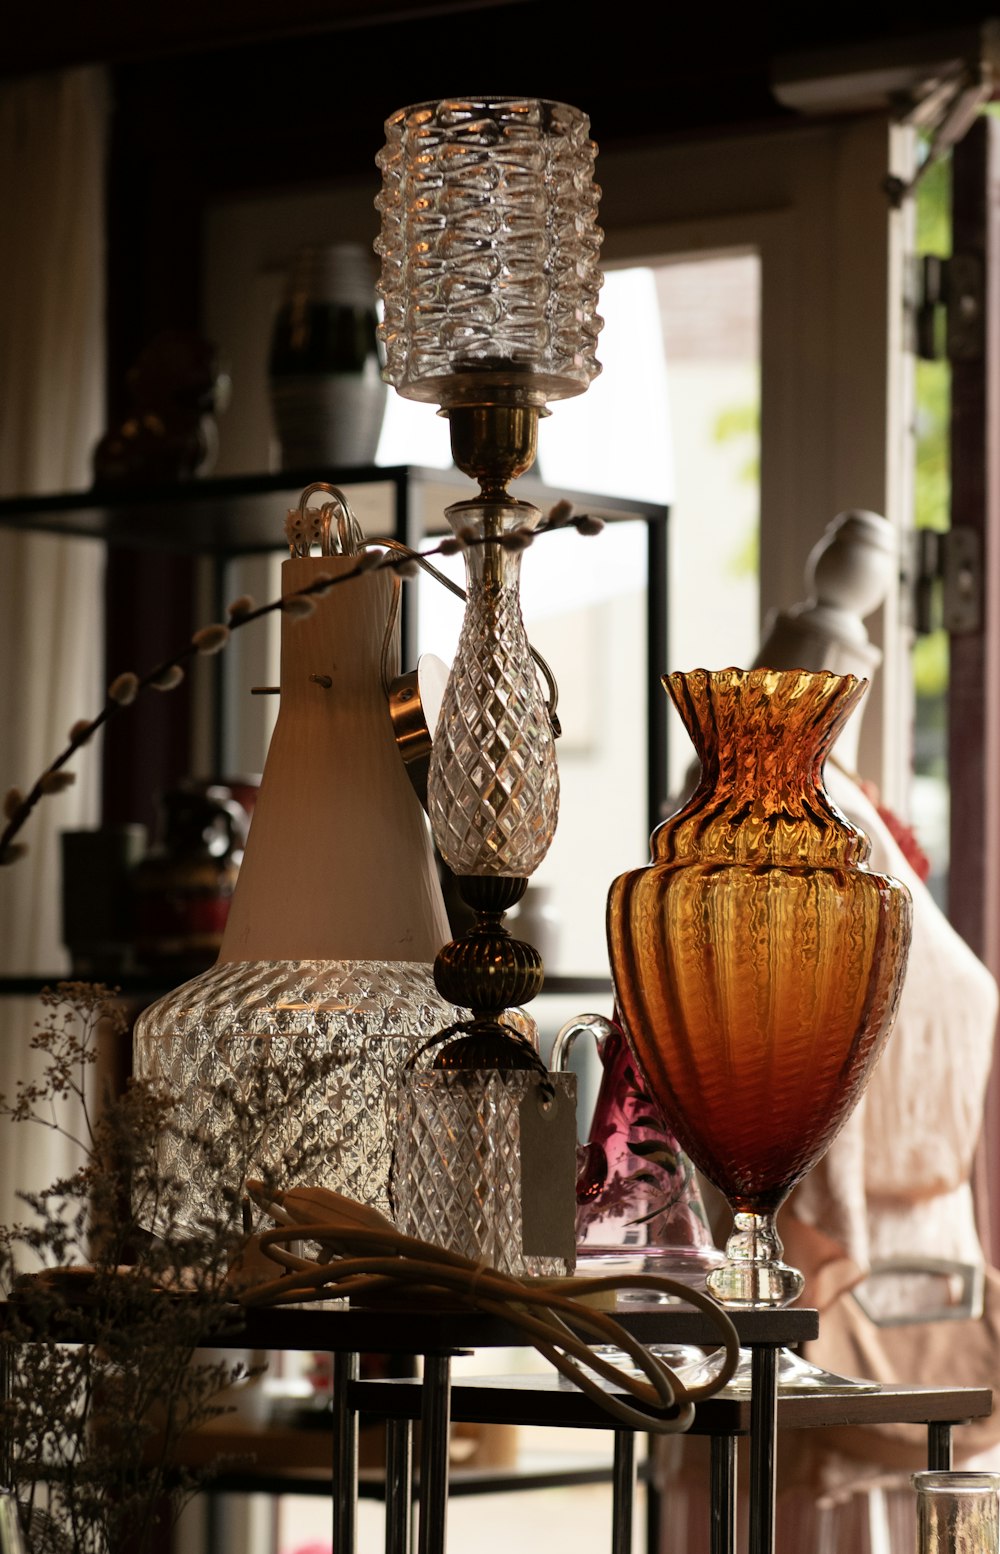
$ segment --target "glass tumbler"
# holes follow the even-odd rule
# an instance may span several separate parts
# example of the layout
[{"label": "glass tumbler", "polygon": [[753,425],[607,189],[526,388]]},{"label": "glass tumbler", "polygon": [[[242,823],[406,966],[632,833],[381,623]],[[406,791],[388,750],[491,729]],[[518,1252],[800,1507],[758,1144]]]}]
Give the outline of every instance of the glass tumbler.
[{"label": "glass tumbler", "polygon": [[[512,1276],[563,1277],[573,1273],[572,1224],[568,1256],[550,1252],[547,1245],[533,1245],[526,1231],[524,1193],[545,1184],[523,1182],[522,1109],[535,1076],[529,1070],[432,1070],[407,1073],[400,1083],[392,1189],[395,1225],[403,1234],[426,1241]],[[575,1118],[576,1080],[572,1074],[548,1075],[556,1105],[570,1108]]]},{"label": "glass tumbler", "polygon": [[1000,1474],[986,1472],[926,1471],[911,1474],[911,1482],[917,1494],[917,1554],[1000,1554]]}]

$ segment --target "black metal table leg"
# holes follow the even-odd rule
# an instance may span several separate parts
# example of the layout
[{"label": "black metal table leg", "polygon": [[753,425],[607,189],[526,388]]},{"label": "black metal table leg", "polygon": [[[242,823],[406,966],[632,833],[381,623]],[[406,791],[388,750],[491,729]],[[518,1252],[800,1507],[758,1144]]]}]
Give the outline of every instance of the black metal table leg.
[{"label": "black metal table leg", "polygon": [[933,1422],[928,1425],[928,1470],[933,1471],[950,1471],[952,1467],[952,1424],[948,1422]]},{"label": "black metal table leg", "polygon": [[386,1447],[385,1554],[409,1554],[413,1491],[412,1478],[412,1421],[405,1419],[389,1419],[386,1423]]},{"label": "black metal table leg", "polygon": [[615,1430],[614,1435],[614,1447],[612,1489],[612,1554],[631,1554],[634,1498],[637,1480],[635,1449],[635,1433],[631,1430]]},{"label": "black metal table leg", "polygon": [[430,1354],[425,1356],[422,1395],[419,1506],[418,1554],[444,1554],[448,1489],[448,1469],[451,1377],[449,1355]]},{"label": "black metal table leg", "polygon": [[778,1350],[774,1345],[752,1345],[751,1407],[750,1414],[749,1554],[774,1554],[775,1540],[775,1519]]},{"label": "black metal table leg", "polygon": [[14,1361],[11,1343],[4,1338],[0,1342],[0,1423],[0,1491],[13,1489],[14,1472],[13,1422],[6,1409],[11,1399],[12,1381],[12,1370]]},{"label": "black metal table leg", "polygon": [[711,1436],[710,1449],[711,1509],[710,1554],[736,1554],[737,1502],[737,1438],[731,1435]]},{"label": "black metal table leg", "polygon": [[349,1388],[359,1377],[359,1355],[355,1352],[336,1352],[333,1357],[333,1467],[332,1471],[333,1509],[333,1547],[340,1554],[355,1554],[357,1518],[358,1430],[357,1416],[349,1401]]},{"label": "black metal table leg", "polygon": [[653,1439],[650,1435],[646,1437],[646,1457],[647,1465],[646,1488],[645,1533],[645,1554],[658,1554],[661,1537],[661,1491],[657,1478]]}]

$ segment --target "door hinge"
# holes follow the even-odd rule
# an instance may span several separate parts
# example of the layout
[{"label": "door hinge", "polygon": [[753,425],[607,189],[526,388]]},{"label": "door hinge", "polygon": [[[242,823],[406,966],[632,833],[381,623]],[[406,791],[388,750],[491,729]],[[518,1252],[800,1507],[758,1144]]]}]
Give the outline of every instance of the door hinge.
[{"label": "door hinge", "polygon": [[982,359],[984,347],[984,267],[981,255],[966,253],[945,258],[934,255],[924,255],[919,259],[916,312],[916,353],[923,360],[973,361]]},{"label": "door hinge", "polygon": [[956,527],[946,531],[924,529],[915,531],[915,559],[913,575],[914,605],[914,628],[918,635],[926,635],[940,628],[953,635],[970,634],[980,629],[982,618],[982,586],[981,543],[978,531],[967,527]]}]

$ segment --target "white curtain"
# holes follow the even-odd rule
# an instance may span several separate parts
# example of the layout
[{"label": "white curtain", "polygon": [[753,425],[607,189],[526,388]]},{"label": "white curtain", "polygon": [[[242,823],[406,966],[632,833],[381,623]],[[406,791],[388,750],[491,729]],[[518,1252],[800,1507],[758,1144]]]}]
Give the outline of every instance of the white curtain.
[{"label": "white curtain", "polygon": [[[12,80],[0,88],[0,496],[80,490],[91,485],[91,454],[104,422],[104,195],[109,112],[105,73],[90,68]],[[63,746],[72,723],[98,710],[103,700],[103,549],[97,542],[0,529],[0,786],[26,789]],[[25,826],[28,856],[0,871],[0,975],[63,974],[69,964],[61,939],[60,831],[97,823],[100,751],[87,747],[75,761],[76,786],[44,800]],[[45,1187],[70,1161],[56,1136],[42,1129],[0,1122],[0,1221],[24,1217],[14,1195],[18,1188]],[[31,1065],[29,1043],[40,1012],[36,1000],[0,998],[0,1090],[10,1096]]]}]

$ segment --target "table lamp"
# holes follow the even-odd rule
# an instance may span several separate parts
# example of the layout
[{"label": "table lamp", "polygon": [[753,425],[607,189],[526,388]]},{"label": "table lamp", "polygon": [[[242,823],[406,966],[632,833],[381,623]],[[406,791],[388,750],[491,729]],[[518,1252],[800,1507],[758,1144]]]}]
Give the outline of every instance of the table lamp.
[{"label": "table lamp", "polygon": [[[472,1018],[440,1031],[431,1071],[414,1076],[402,1099],[394,1190],[400,1227],[514,1271],[547,1271],[550,1259],[532,1259],[526,1202],[520,1202],[526,1113],[541,1083],[549,1112],[568,1113],[572,1087],[565,1076],[547,1076],[536,1051],[504,1013],[537,995],[545,973],[536,948],[513,937],[502,923],[551,845],[557,820],[559,787],[553,723],[522,621],[519,592],[520,559],[541,517],[538,509],[511,496],[506,487],[535,462],[539,422],[549,401],[580,394],[597,374],[600,231],[593,174],[596,151],[585,114],[564,104],[514,96],[441,99],[402,109],[391,116],[377,161],[381,171],[379,254],[386,378],[403,397],[435,404],[448,421],[454,463],[479,484],[478,494],[447,509],[447,517],[465,560],[468,603],[434,733],[428,780],[428,807],[435,843],[476,920],[465,933],[441,946],[434,963],[435,984],[446,1001],[470,1008]],[[554,1258],[555,1269],[573,1265],[573,1163],[567,1199],[571,1243]]]},{"label": "table lamp", "polygon": [[[247,1174],[287,1188],[305,1179],[387,1212],[395,1084],[402,1065],[423,1040],[460,1015],[434,987],[431,963],[449,928],[425,815],[399,753],[388,704],[389,687],[400,673],[399,576],[377,568],[313,598],[315,608],[301,619],[301,588],[356,570],[364,538],[338,493],[321,484],[307,489],[286,524],[291,554],[283,564],[280,705],[218,959],[213,967],[156,1001],[138,1018],[134,1039],[134,1071],[164,1087],[177,1101],[176,1137],[164,1141],[164,1173],[181,1181],[180,1218],[210,1212],[221,1187],[237,1192]],[[190,1144],[198,1136],[211,1141],[212,1149],[199,1154]]]}]

